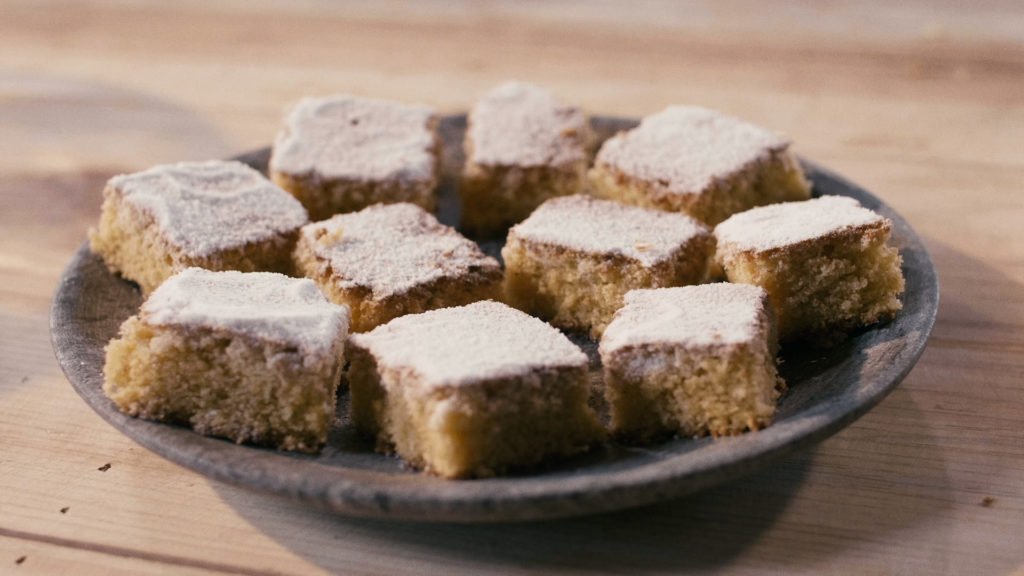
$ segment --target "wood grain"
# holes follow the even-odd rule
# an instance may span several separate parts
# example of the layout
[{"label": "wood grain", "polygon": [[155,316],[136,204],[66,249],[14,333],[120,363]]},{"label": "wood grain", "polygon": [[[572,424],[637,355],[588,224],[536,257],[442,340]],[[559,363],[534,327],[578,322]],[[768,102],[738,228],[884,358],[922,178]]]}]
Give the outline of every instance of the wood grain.
[{"label": "wood grain", "polygon": [[[1018,2],[802,3],[757,4],[644,2],[627,4],[330,2],[35,3],[8,0],[0,5],[0,445],[0,573],[148,573],[152,572],[317,573],[729,572],[734,573],[1004,574],[1024,570],[1024,198],[1024,10]],[[351,521],[210,482],[139,448],[104,423],[81,402],[58,371],[49,348],[46,313],[57,277],[98,212],[100,185],[111,173],[168,160],[219,157],[267,143],[276,127],[282,106],[302,94],[341,91],[422,101],[446,111],[463,110],[481,91],[509,76],[544,83],[564,98],[606,114],[638,115],[677,101],[712,105],[791,134],[800,153],[835,169],[881,195],[923,235],[939,270],[944,295],[931,345],[905,383],[866,417],[820,447],[731,485],[652,508],[579,520],[478,528]]]}]

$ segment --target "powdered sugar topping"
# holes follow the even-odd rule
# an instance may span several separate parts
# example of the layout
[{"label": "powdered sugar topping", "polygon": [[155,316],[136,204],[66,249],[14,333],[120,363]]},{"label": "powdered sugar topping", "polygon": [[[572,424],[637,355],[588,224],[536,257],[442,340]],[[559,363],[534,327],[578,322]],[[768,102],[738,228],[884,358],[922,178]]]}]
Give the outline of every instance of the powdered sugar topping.
[{"label": "powdered sugar topping", "polygon": [[293,107],[286,117],[284,127],[276,137],[270,162],[270,171],[296,175],[312,173],[324,178],[364,181],[397,180],[403,182],[421,182],[436,178],[435,140],[434,127],[436,120],[433,111],[426,107],[341,95],[321,98],[304,98]]},{"label": "powdered sugar topping", "polygon": [[365,348],[375,356],[382,369],[408,369],[418,374],[424,387],[467,385],[495,378],[523,376],[540,369],[587,366],[588,360],[585,354],[556,329],[540,320],[500,303],[485,301],[460,307],[446,308],[398,318],[367,333],[352,335],[352,344]]},{"label": "powdered sugar topping", "polygon": [[767,294],[761,287],[742,284],[718,283],[674,288],[634,290],[626,294],[624,307],[619,310],[605,331],[600,344],[602,355],[627,347],[658,344],[673,344],[691,347],[732,346],[767,341],[769,333],[769,317],[767,313]]},{"label": "powdered sugar topping", "polygon": [[584,140],[587,128],[585,118],[580,108],[561,105],[548,91],[536,86],[519,82],[508,82],[494,89],[475,105],[469,116],[469,134],[472,141],[471,162],[492,166],[562,166],[582,161],[585,157]]},{"label": "powdered sugar topping", "polygon": [[884,217],[863,207],[853,198],[838,196],[824,196],[812,200],[777,204],[755,208],[732,216],[717,226],[714,231],[719,243],[719,249],[725,254],[743,251],[764,251],[788,246],[845,230],[887,222]]},{"label": "powdered sugar topping", "polygon": [[262,341],[269,341],[295,346],[304,354],[319,358],[326,357],[347,334],[349,317],[348,308],[329,303],[311,280],[290,278],[281,274],[261,272],[245,273],[234,271],[215,272],[197,268],[189,268],[171,277],[158,287],[141,307],[143,319],[151,325],[219,329],[241,334]]},{"label": "powdered sugar topping", "polygon": [[412,203],[374,205],[359,212],[339,215],[325,221],[308,225],[302,229],[302,244],[311,247],[316,257],[331,268],[341,288],[365,287],[371,289],[373,298],[381,299],[442,278],[489,272],[497,275],[501,267],[495,259],[485,255],[476,244],[449,227],[439,223],[435,217]]},{"label": "powdered sugar topping", "polygon": [[631,177],[653,183],[657,192],[680,195],[700,194],[715,181],[727,178],[771,152],[785,149],[790,144],[787,140],[767,130],[706,108],[691,106],[672,106],[659,113],[645,118],[637,128],[617,135],[605,142],[596,158],[596,165],[606,165]]},{"label": "powdered sugar topping", "polygon": [[138,173],[115,176],[107,186],[121,195],[123,201],[152,216],[165,239],[188,255],[201,257],[294,231],[308,221],[307,212],[296,199],[276,186],[255,170],[241,163],[232,161],[209,161],[160,165]]},{"label": "powdered sugar topping", "polygon": [[711,235],[707,227],[686,215],[636,207],[582,195],[552,198],[543,204],[524,221],[510,229],[509,237],[576,250],[590,254],[615,254],[628,257],[646,266],[651,266],[673,256],[690,241],[698,237]]}]

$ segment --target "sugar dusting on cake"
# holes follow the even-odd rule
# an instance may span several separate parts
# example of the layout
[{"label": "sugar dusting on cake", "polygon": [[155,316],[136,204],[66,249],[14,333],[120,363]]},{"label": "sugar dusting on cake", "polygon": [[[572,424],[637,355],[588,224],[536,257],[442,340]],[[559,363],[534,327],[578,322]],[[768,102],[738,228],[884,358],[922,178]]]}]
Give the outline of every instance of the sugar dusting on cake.
[{"label": "sugar dusting on cake", "polygon": [[416,205],[406,203],[374,205],[359,212],[339,215],[325,221],[308,225],[302,229],[302,244],[311,248],[322,265],[330,267],[337,283],[344,289],[369,287],[375,300],[406,292],[412,288],[443,278],[490,272],[496,275],[501,267],[495,259],[485,255],[476,244],[449,227],[439,223],[435,217]]},{"label": "sugar dusting on cake", "polygon": [[311,280],[290,278],[281,274],[262,272],[245,273],[234,271],[215,272],[197,268],[189,268],[173,276],[160,285],[143,304],[141,311],[144,322],[157,326],[177,326],[226,330],[256,339],[296,346],[303,354],[321,358],[335,349],[335,345],[347,335],[349,321],[349,309],[329,302]]},{"label": "sugar dusting on cake", "polygon": [[165,239],[188,255],[199,257],[265,240],[279,234],[292,232],[309,221],[306,211],[295,198],[275,185],[249,166],[233,161],[207,161],[160,165],[141,172],[116,176],[110,180],[107,187],[118,192],[125,202],[152,216]]},{"label": "sugar dusting on cake", "polygon": [[780,248],[821,237],[848,229],[888,222],[884,217],[863,207],[853,198],[837,196],[823,196],[812,200],[777,204],[755,208],[735,215],[716,226],[715,231],[721,253],[728,254],[744,251],[761,251]]},{"label": "sugar dusting on cake", "polygon": [[686,215],[630,206],[582,195],[555,198],[547,201],[531,214],[529,218],[511,229],[508,237],[572,249],[593,255],[614,254],[628,257],[646,266],[652,266],[673,256],[692,239],[711,234],[707,227]]},{"label": "sugar dusting on cake", "polygon": [[432,110],[422,106],[413,106],[387,101],[341,95],[332,97],[305,98],[294,105],[286,117],[284,126],[275,139],[270,164],[271,171],[295,175],[314,174],[324,178],[363,181],[397,180],[403,182],[419,182],[436,179],[435,142],[434,127],[436,118]]},{"label": "sugar dusting on cake", "polygon": [[497,378],[524,376],[537,370],[567,367],[585,367],[589,363],[586,354],[555,328],[534,317],[497,302],[485,301],[460,307],[446,308],[398,318],[367,333],[353,335],[351,341],[355,345],[366,349],[375,356],[382,370],[410,370],[419,375],[421,384],[426,387],[466,385]]},{"label": "sugar dusting on cake", "polygon": [[605,142],[596,158],[596,165],[605,165],[633,178],[653,183],[655,193],[684,195],[699,194],[716,181],[730,177],[754,162],[766,157],[773,151],[783,150],[789,146],[789,141],[772,132],[716,111],[696,106],[672,106],[643,120],[637,128],[617,135]]},{"label": "sugar dusting on cake", "polygon": [[626,294],[624,304],[605,331],[600,344],[601,353],[610,353],[626,347],[663,344],[675,344],[692,347],[729,346],[757,343],[766,340],[769,331],[766,292],[760,287],[744,284],[717,283],[701,285],[671,288],[633,290]]},{"label": "sugar dusting on cake", "polygon": [[472,141],[471,161],[481,165],[530,167],[539,166],[563,166],[581,161],[585,158],[584,144],[587,127],[584,115],[580,109],[560,104],[548,91],[536,86],[519,82],[509,82],[496,87],[475,105],[469,116],[469,134]]}]

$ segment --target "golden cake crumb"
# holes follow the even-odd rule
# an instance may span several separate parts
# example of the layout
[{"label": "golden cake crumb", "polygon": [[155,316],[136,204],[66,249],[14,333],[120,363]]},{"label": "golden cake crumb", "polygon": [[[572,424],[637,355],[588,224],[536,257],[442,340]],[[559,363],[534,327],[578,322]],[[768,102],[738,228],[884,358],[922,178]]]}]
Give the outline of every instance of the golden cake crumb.
[{"label": "golden cake crumb", "polygon": [[302,229],[294,257],[298,271],[316,282],[331,301],[349,306],[352,313],[352,331],[367,331],[398,316],[499,297],[501,291],[502,273],[499,263],[482,252],[478,246],[416,205],[399,203],[375,205],[355,213],[338,215],[328,220],[308,225]]},{"label": "golden cake crumb", "polygon": [[335,214],[356,211],[377,203],[411,202],[431,212],[436,206],[436,188],[439,180],[440,142],[437,133],[438,118],[431,109],[388,101],[338,95],[318,98],[304,98],[291,108],[275,140],[269,165],[271,179],[301,201],[314,221],[327,218]]},{"label": "golden cake crumb", "polygon": [[138,173],[115,176],[106,185],[99,226],[89,232],[91,250],[103,258],[109,269],[136,283],[148,294],[171,275],[192,266],[215,270],[291,272],[291,254],[299,228],[308,222],[306,211],[295,199],[246,165],[231,161],[210,161],[160,165]]},{"label": "golden cake crumb", "polygon": [[379,449],[396,451],[405,461],[445,478],[490,476],[537,464],[553,457],[579,452],[602,438],[604,432],[588,404],[588,360],[585,354],[555,329],[541,321],[502,304],[488,301],[401,317],[371,331],[351,338],[349,378],[352,420],[360,430],[377,438]]},{"label": "golden cake crumb", "polygon": [[851,197],[825,196],[813,200],[760,207],[733,216],[715,228],[718,245],[716,259],[723,267],[729,281],[762,286],[768,293],[778,322],[780,339],[784,340],[803,339],[828,344],[853,329],[890,319],[903,307],[900,298],[905,286],[898,249],[889,245],[891,221],[863,207]]},{"label": "golden cake crumb", "polygon": [[139,313],[122,323],[119,335],[106,346],[104,392],[122,411],[133,416],[189,425],[199,433],[227,438],[233,441],[269,445],[285,450],[318,451],[335,417],[335,393],[340,380],[348,321],[347,309],[328,302],[311,281],[270,273],[213,272],[192,267],[168,279],[145,301]]},{"label": "golden cake crumb", "polygon": [[673,106],[643,120],[638,127],[618,134],[604,143],[589,174],[591,189],[595,195],[634,205],[688,214],[709,225],[715,225],[733,214],[756,206],[785,201],[809,199],[810,187],[795,156],[789,150],[789,141],[769,131],[715,111],[695,106]]},{"label": "golden cake crumb", "polygon": [[559,104],[549,92],[536,86],[518,82],[509,82],[495,88],[474,106],[469,115],[464,145],[467,158],[459,188],[462,202],[462,228],[472,235],[493,236],[504,234],[508,227],[521,221],[548,198],[583,192],[588,161],[586,149],[590,133],[585,116],[580,109]]},{"label": "golden cake crumb", "polygon": [[643,443],[670,434],[688,436],[737,434],[747,430],[757,430],[770,424],[783,383],[776,370],[776,334],[767,295],[760,287],[723,283],[696,286],[631,291],[602,337],[599,348],[605,376],[605,393],[611,412],[611,429],[618,437]]},{"label": "golden cake crumb", "polygon": [[713,275],[714,238],[706,227],[688,216],[635,207],[581,195],[549,199],[526,220],[511,229],[502,252],[506,267],[506,299],[512,305],[564,328],[585,331],[597,337],[622,303],[623,296],[631,289],[674,286],[704,282]]}]

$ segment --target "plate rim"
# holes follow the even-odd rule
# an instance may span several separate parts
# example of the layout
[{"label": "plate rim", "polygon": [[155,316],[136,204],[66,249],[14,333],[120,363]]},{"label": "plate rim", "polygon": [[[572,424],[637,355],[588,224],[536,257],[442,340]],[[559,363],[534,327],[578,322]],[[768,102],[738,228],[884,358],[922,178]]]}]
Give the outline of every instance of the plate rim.
[{"label": "plate rim", "polygon": [[[908,253],[918,266],[912,269],[922,291],[914,295],[923,302],[917,337],[900,353],[883,380],[866,383],[852,403],[842,395],[818,402],[807,410],[813,412],[793,422],[778,422],[762,431],[737,437],[750,440],[719,439],[714,442],[735,444],[728,462],[706,462],[695,468],[687,454],[677,454],[650,464],[596,478],[583,473],[560,478],[553,488],[550,482],[530,482],[530,476],[464,481],[441,481],[424,490],[418,474],[396,475],[382,486],[376,483],[379,473],[312,462],[302,474],[294,470],[295,455],[235,444],[220,439],[203,437],[184,428],[133,418],[122,413],[102,394],[102,374],[88,373],[82,353],[75,353],[73,327],[82,323],[70,315],[76,284],[91,255],[87,241],[80,246],[63,272],[51,306],[49,335],[57,360],[74,389],[92,409],[116,429],[144,447],[184,467],[229,484],[314,504],[346,515],[424,521],[469,522],[495,522],[533,520],[605,512],[675,498],[752,472],[790,453],[804,449],[840,431],[875,406],[904,379],[924,352],[937,315],[940,291],[937,273],[923,241],[901,215],[872,193],[836,173],[813,162],[801,159],[810,179],[831,191],[840,190],[893,221],[893,238],[900,237],[906,277]],[[593,120],[615,126],[635,124],[636,120],[596,115]],[[186,432],[196,438],[183,444],[165,442],[171,431]],[[237,155],[235,159],[266,157],[268,147]],[[881,329],[897,327],[909,320],[903,313]],[[465,115],[449,115],[441,121],[465,124]],[[251,456],[253,449],[264,455],[254,467]],[[498,487],[494,490],[480,490],[482,486]]]}]

